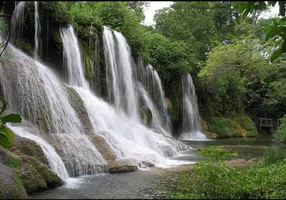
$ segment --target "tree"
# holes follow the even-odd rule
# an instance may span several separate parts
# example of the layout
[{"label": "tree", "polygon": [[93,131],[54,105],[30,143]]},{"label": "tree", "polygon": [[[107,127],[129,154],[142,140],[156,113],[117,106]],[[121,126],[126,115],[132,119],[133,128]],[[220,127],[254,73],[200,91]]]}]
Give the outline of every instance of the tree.
[{"label": "tree", "polygon": [[260,69],[267,67],[267,63],[265,59],[257,49],[256,51],[257,41],[244,39],[244,40],[236,42],[232,44],[219,46],[212,49],[209,54],[206,62],[206,66],[200,71],[199,76],[204,84],[205,88],[208,92],[210,96],[209,99],[210,100],[209,104],[216,108],[224,114],[237,111],[238,107],[245,96],[250,85],[260,82]]},{"label": "tree", "polygon": [[271,39],[276,42],[274,43],[276,45],[274,46],[275,50],[272,54],[270,60],[273,61],[279,57],[282,54],[286,52],[286,29],[285,24],[286,26],[285,8],[286,2],[282,1],[267,1],[267,3],[264,1],[254,1],[250,2],[235,2],[234,4],[238,9],[238,10],[242,15],[245,19],[248,15],[257,11],[261,11],[265,10],[269,7],[267,6],[272,6],[274,7],[278,2],[279,8],[279,15],[283,17],[278,19],[277,18],[273,18],[271,24],[267,27],[267,31],[265,39],[267,40]]}]

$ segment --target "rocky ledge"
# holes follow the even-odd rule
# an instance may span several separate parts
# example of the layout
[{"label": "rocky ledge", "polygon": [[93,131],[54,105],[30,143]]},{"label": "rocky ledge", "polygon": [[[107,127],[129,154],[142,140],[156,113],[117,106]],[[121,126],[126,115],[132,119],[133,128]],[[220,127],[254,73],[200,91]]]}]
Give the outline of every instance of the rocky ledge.
[{"label": "rocky ledge", "polygon": [[11,149],[7,150],[0,146],[0,199],[19,199],[28,198],[28,194],[30,194],[34,192],[52,188],[62,185],[63,181],[49,168],[48,163],[43,153],[41,148],[34,142],[30,140],[23,138],[15,136]]}]

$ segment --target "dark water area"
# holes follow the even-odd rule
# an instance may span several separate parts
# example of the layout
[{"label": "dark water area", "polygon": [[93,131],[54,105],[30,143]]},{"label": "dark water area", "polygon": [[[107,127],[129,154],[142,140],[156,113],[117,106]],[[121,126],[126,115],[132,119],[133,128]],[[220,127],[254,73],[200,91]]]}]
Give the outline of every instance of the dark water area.
[{"label": "dark water area", "polygon": [[212,146],[224,146],[229,148],[231,152],[235,152],[238,154],[238,158],[250,159],[253,158],[262,157],[265,151],[265,148],[270,147],[273,143],[272,139],[272,135],[268,135],[264,134],[266,135],[260,135],[256,137],[248,138],[237,138],[215,139],[198,140],[188,141],[183,141],[182,139],[182,142],[192,147],[192,150],[180,153],[180,155],[176,157],[175,157],[171,159],[180,160],[196,161],[197,162],[204,159],[201,155],[199,155],[197,150],[201,148]]}]

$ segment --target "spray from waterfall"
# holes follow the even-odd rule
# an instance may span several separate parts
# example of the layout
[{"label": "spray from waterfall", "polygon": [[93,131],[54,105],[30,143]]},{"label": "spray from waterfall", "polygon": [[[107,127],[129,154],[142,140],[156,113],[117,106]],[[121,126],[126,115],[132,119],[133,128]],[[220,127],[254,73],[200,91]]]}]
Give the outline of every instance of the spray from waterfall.
[{"label": "spray from waterfall", "polygon": [[190,74],[188,74],[182,77],[182,99],[183,125],[183,132],[180,136],[179,139],[184,140],[205,139],[206,139],[206,137],[201,131],[201,127],[198,108],[197,101],[197,97],[195,91],[195,89],[192,78]]}]

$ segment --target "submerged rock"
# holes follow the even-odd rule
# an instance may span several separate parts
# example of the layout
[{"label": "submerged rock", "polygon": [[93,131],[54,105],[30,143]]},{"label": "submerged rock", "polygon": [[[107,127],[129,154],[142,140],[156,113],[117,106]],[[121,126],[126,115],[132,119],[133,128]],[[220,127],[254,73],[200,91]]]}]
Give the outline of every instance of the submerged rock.
[{"label": "submerged rock", "polygon": [[139,162],[139,167],[144,168],[151,167],[155,167],[155,165],[149,162],[144,161],[140,163]]},{"label": "submerged rock", "polygon": [[124,165],[120,166],[110,166],[108,169],[109,173],[120,173],[133,172],[138,170],[138,167],[137,166],[129,165]]}]

